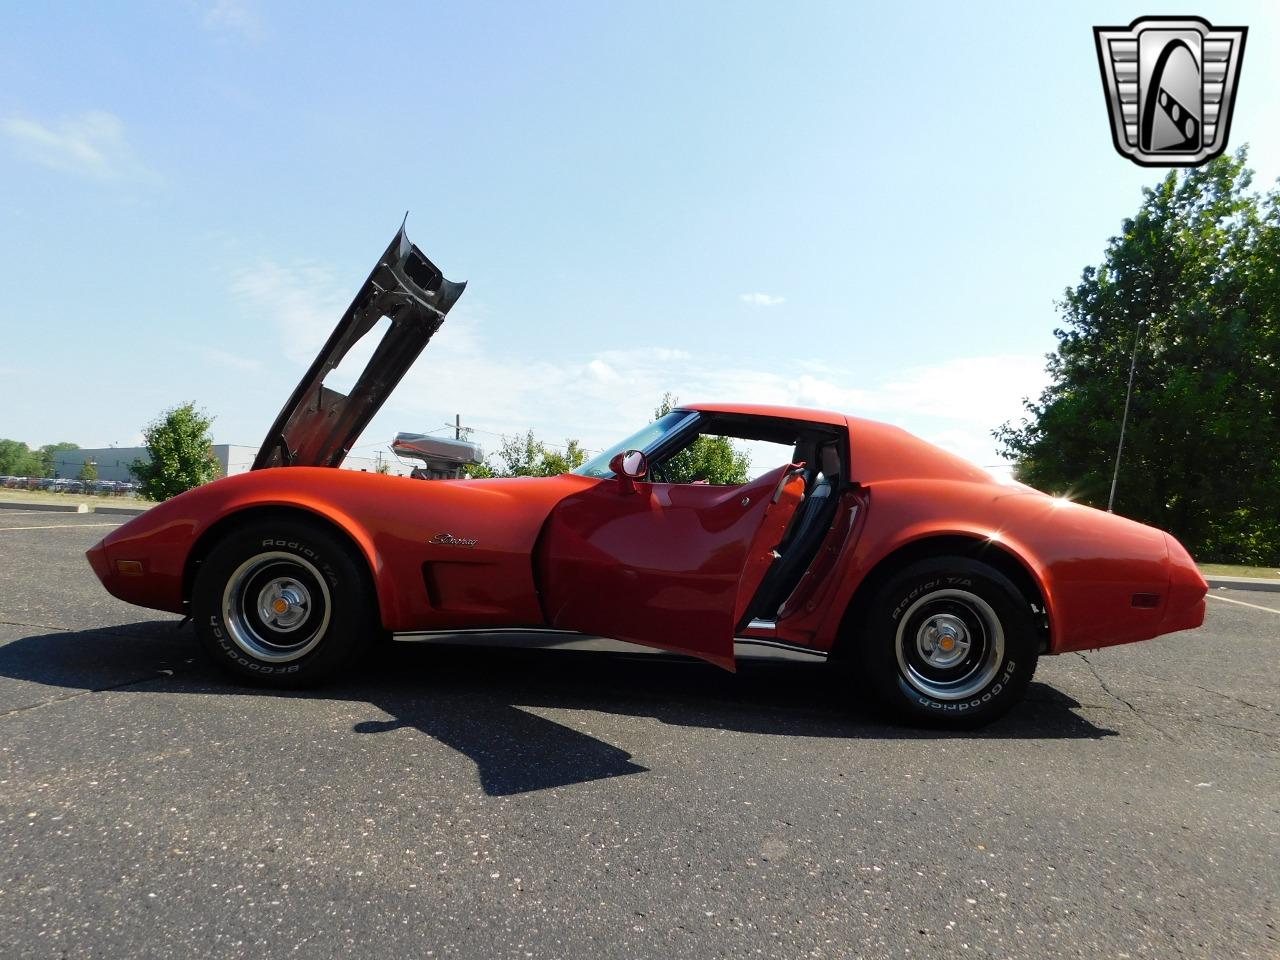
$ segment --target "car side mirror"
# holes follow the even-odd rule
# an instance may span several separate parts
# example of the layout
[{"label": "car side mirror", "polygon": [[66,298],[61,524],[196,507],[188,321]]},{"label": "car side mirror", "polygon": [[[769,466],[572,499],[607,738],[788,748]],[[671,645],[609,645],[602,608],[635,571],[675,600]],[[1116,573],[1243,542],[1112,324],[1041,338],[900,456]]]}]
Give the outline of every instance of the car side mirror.
[{"label": "car side mirror", "polygon": [[635,492],[635,481],[642,480],[647,476],[648,470],[647,457],[642,451],[632,449],[616,455],[611,459],[609,466],[617,478],[620,492],[631,493]]}]

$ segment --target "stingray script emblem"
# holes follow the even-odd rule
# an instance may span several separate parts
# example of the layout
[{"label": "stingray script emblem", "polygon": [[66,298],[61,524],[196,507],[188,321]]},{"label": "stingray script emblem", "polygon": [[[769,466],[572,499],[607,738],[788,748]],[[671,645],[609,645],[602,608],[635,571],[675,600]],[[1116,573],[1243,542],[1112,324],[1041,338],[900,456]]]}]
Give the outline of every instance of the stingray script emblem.
[{"label": "stingray script emblem", "polygon": [[468,547],[473,547],[478,543],[478,539],[455,537],[445,531],[434,536],[428,543],[446,545]]}]

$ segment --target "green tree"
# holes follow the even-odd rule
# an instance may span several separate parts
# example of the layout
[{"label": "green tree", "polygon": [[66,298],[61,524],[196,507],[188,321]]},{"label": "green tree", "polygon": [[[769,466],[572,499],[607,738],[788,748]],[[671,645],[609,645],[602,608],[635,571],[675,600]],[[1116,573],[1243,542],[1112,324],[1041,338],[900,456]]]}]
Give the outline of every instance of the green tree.
[{"label": "green tree", "polygon": [[43,465],[39,453],[31,450],[24,442],[8,439],[0,439],[0,475],[30,477],[44,476]]},{"label": "green tree", "polygon": [[542,465],[546,475],[557,475],[570,472],[585,463],[587,459],[587,455],[576,439],[566,439],[563,451],[544,447]]},{"label": "green tree", "polygon": [[1106,507],[1131,362],[1136,343],[1134,386],[1115,502],[1117,512],[1172,531],[1201,560],[1271,563],[1280,560],[1280,269],[1280,192],[1254,193],[1243,150],[1180,174],[1172,173],[1144,193],[1141,207],[1110,242],[1101,265],[1087,267],[1059,305],[1064,321],[1048,364],[1051,383],[1036,401],[1026,401],[1027,417],[993,431],[1006,455],[1017,461],[1017,476],[1031,485]]},{"label": "green tree", "polygon": [[78,476],[79,480],[86,484],[94,483],[98,478],[98,472],[96,463],[91,460],[86,460],[83,464]]},{"label": "green tree", "polygon": [[[490,475],[510,477],[517,476],[553,476],[570,471],[586,461],[586,453],[575,439],[567,439],[563,451],[552,449],[537,439],[531,430],[524,434],[509,438],[505,436],[496,456],[499,464]],[[474,477],[481,475],[473,469],[470,474]]]},{"label": "green tree", "polygon": [[502,438],[502,444],[496,454],[497,462],[497,476],[529,476],[542,475],[538,472],[544,447],[536,439],[532,431],[528,431],[526,434]]},{"label": "green tree", "polygon": [[59,475],[63,465],[60,461],[59,454],[68,451],[72,451],[80,449],[77,444],[68,442],[59,442],[40,446],[39,453],[44,477],[54,477]]},{"label": "green tree", "polygon": [[130,473],[139,481],[143,497],[153,500],[165,500],[215,478],[218,474],[218,465],[212,450],[212,441],[208,432],[213,420],[189,402],[166,411],[143,431],[150,461],[136,460],[129,466]]},{"label": "green tree", "polygon": [[[735,448],[731,439],[723,436],[700,436],[687,447],[668,461],[664,467],[664,474],[671,483],[687,483],[704,480],[712,484],[738,485],[747,482],[750,463],[749,454]],[[679,402],[671,393],[665,393],[654,415],[654,421],[671,412]]]}]

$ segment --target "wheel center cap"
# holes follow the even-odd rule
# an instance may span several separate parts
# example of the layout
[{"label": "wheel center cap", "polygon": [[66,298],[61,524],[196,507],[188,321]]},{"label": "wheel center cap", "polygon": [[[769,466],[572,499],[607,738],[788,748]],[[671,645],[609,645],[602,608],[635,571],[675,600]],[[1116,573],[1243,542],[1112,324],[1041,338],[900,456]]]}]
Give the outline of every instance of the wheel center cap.
[{"label": "wheel center cap", "polygon": [[258,600],[258,611],[264,623],[279,632],[288,632],[300,626],[306,619],[310,610],[311,598],[307,588],[299,582],[291,578],[277,578],[266,584],[260,592]]},{"label": "wheel center cap", "polygon": [[937,668],[953,667],[963,662],[971,646],[968,629],[960,618],[950,614],[938,614],[928,618],[920,625],[917,635],[917,651],[924,661]]}]

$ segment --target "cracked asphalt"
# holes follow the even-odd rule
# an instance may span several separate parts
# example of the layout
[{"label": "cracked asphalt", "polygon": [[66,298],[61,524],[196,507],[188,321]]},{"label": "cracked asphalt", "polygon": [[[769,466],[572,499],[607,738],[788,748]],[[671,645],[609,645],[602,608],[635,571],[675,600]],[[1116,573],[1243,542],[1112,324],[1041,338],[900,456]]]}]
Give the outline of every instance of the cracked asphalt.
[{"label": "cracked asphalt", "polygon": [[599,642],[556,648],[537,636],[443,644],[399,643],[339,685],[284,696],[232,685],[204,663],[178,619],[119,604],[96,584],[81,554],[104,530],[102,518],[0,511],[0,957],[730,957],[1271,958],[1280,957],[1280,611],[1275,595],[1215,591],[1205,628],[1132,646],[1042,660],[1027,703],[991,728],[961,735],[896,728],[856,702],[819,663],[747,659],[738,674]]}]

